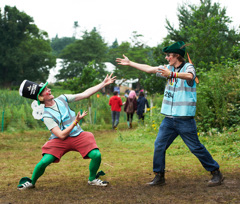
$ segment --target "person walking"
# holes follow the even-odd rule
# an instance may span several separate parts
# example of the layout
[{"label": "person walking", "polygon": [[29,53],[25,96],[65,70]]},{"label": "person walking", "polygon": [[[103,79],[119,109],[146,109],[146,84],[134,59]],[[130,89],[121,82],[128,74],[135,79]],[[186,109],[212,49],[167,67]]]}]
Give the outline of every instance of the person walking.
[{"label": "person walking", "polygon": [[149,66],[145,64],[141,64],[130,61],[124,54],[122,58],[117,58],[116,61],[121,65],[129,66],[148,73],[154,73],[159,77],[163,77],[167,79],[167,84],[165,88],[161,111],[161,112],[165,117],[161,124],[154,144],[155,146],[153,160],[153,171],[155,175],[154,179],[147,184],[152,185],[161,185],[165,184],[165,163],[166,151],[179,134],[190,150],[199,160],[204,168],[212,174],[212,178],[208,183],[209,187],[220,185],[223,180],[223,176],[219,169],[219,164],[213,159],[211,155],[201,142],[200,142],[198,137],[196,123],[194,118],[196,110],[197,95],[196,92],[196,84],[195,80],[196,74],[193,64],[187,63],[185,62],[184,57],[186,50],[186,45],[182,40],[164,48],[163,51],[166,55],[165,59],[170,63],[162,68]]},{"label": "person walking", "polygon": [[148,109],[149,107],[149,105],[147,100],[144,96],[144,93],[141,91],[139,94],[139,96],[137,100],[137,112],[138,118],[140,123],[144,124],[144,117],[145,111],[145,107],[146,105]]},{"label": "person walking", "polygon": [[97,85],[88,89],[81,93],[72,95],[68,94],[61,95],[55,99],[51,93],[51,89],[47,87],[47,83],[39,85],[33,82],[26,80],[24,80],[20,86],[19,91],[20,95],[27,98],[33,99],[38,101],[38,105],[44,104],[44,111],[42,115],[42,120],[50,131],[51,135],[48,142],[45,143],[42,148],[42,154],[43,156],[39,163],[35,166],[31,179],[27,177],[23,177],[20,181],[17,187],[19,190],[23,190],[36,187],[35,185],[40,176],[42,176],[45,171],[46,167],[53,163],[58,163],[64,154],[70,151],[78,151],[84,159],[91,159],[89,167],[89,171],[88,184],[98,186],[107,186],[109,183],[98,179],[99,174],[97,172],[101,163],[101,154],[95,140],[94,135],[90,132],[85,132],[78,123],[81,119],[87,115],[86,110],[82,114],[78,111],[77,116],[69,107],[68,103],[81,100],[89,97],[106,86],[114,82],[116,77],[108,76],[108,74],[103,81]]},{"label": "person walking", "polygon": [[111,97],[109,101],[109,105],[111,106],[111,110],[112,124],[112,129],[116,129],[119,123],[119,119],[121,110],[121,106],[123,105],[121,98],[118,95],[118,91],[114,91],[114,96]]},{"label": "person walking", "polygon": [[137,110],[137,105],[136,94],[134,90],[131,90],[127,99],[125,103],[124,109],[124,112],[128,113],[127,114],[127,122],[128,128],[132,128],[132,124],[134,112]]}]

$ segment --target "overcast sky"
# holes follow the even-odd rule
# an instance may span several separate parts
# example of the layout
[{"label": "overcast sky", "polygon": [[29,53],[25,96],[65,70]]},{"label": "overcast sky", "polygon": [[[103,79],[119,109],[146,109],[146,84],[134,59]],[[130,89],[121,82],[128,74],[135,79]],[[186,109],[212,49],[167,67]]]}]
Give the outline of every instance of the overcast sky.
[{"label": "overcast sky", "polygon": [[[73,27],[74,21],[78,21],[80,27],[78,33],[78,37],[82,35],[82,31],[86,30],[90,31],[95,26],[97,29],[108,44],[111,44],[116,38],[120,44],[123,41],[129,41],[133,31],[136,31],[144,36],[143,41],[150,46],[155,46],[163,41],[162,40],[167,34],[165,19],[168,18],[173,25],[178,26],[177,11],[178,6],[187,0],[120,0],[67,0],[43,0],[39,1],[33,0],[0,0],[0,5],[2,12],[5,5],[16,6],[18,10],[23,11],[33,18],[35,23],[41,30],[45,30],[49,34],[49,38],[54,38],[57,33],[59,37],[69,37],[73,36],[74,31]],[[227,15],[232,18],[233,22],[231,26],[237,28],[239,24],[240,15],[239,8],[240,1],[236,0],[212,0],[212,2],[219,2],[222,6],[227,8]],[[186,2],[193,4],[199,4],[200,0],[188,0]]]}]

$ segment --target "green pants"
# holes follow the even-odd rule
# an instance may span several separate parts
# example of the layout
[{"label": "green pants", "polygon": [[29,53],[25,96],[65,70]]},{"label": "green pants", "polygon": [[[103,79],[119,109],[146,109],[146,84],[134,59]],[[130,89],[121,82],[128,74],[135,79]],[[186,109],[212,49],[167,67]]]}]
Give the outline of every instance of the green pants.
[{"label": "green pants", "polygon": [[[40,161],[35,167],[33,172],[32,179],[32,184],[36,185],[35,184],[39,177],[42,176],[45,171],[46,167],[55,161],[55,159],[57,158],[50,154],[44,154],[43,158]],[[91,181],[95,179],[97,172],[101,163],[101,154],[99,150],[97,149],[95,149],[90,152],[89,152],[87,156],[91,159],[89,167],[90,174],[89,175],[89,180]]]}]

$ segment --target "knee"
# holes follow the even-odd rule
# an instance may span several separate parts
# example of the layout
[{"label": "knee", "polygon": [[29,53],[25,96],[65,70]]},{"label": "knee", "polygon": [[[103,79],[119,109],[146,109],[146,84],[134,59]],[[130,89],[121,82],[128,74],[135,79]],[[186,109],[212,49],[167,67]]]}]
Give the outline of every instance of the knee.
[{"label": "knee", "polygon": [[45,169],[50,163],[46,161],[42,160],[37,164],[39,168],[41,168]]},{"label": "knee", "polygon": [[94,153],[91,158],[91,159],[96,160],[101,160],[101,154],[99,150],[94,150],[93,149]]},{"label": "knee", "polygon": [[204,151],[205,151],[205,147],[203,145],[199,145],[197,146],[191,147],[189,148],[192,154],[193,152],[193,154],[198,153]]}]

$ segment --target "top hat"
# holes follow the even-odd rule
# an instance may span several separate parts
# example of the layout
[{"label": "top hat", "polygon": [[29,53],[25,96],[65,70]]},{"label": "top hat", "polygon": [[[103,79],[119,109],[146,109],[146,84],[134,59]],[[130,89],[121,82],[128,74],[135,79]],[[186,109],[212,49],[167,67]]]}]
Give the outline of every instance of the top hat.
[{"label": "top hat", "polygon": [[184,42],[183,41],[179,41],[171,45],[164,48],[163,51],[165,53],[175,53],[179,54],[183,57],[184,57],[186,48],[184,47],[186,46]]},{"label": "top hat", "polygon": [[38,105],[40,105],[40,102],[38,97],[42,91],[43,91],[46,86],[47,86],[48,82],[39,84],[36,83],[28,80],[24,80],[21,84],[19,90],[19,94],[24,97],[36,100],[38,101]]}]

